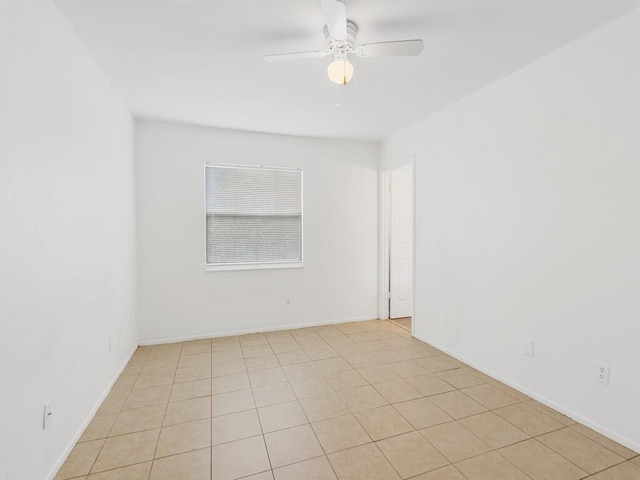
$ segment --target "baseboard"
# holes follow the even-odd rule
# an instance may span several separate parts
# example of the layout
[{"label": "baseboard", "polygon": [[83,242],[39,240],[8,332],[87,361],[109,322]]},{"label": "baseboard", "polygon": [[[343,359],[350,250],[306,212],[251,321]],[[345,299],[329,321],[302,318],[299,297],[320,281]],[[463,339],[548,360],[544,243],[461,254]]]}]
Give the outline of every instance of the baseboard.
[{"label": "baseboard", "polygon": [[134,347],[105,389],[92,409],[85,419],[77,433],[76,433],[67,447],[59,457],[47,476],[46,475],[45,480],[53,480],[55,476],[73,449],[87,427],[110,392],[113,386],[124,370],[134,354],[138,346],[134,346]]},{"label": "baseboard", "polygon": [[460,354],[443,346],[414,334],[415,338],[429,345],[434,347],[489,376],[557,411],[590,428],[616,442],[636,452],[640,452],[640,444],[629,439],[581,414],[527,388],[482,366]]},{"label": "baseboard", "polygon": [[213,333],[189,336],[165,338],[146,340],[139,341],[139,346],[148,346],[196,340],[214,338],[219,338],[231,336],[259,333],[265,333],[275,331],[292,330],[302,328],[314,327],[345,323],[376,320],[378,319],[367,315],[367,317],[360,317],[345,319],[298,324],[242,330],[237,331]]}]

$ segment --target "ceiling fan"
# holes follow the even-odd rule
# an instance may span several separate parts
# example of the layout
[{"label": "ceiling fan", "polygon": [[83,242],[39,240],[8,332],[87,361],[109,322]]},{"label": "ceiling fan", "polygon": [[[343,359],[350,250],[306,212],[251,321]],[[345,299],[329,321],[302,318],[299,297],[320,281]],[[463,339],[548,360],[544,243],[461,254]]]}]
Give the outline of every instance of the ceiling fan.
[{"label": "ceiling fan", "polygon": [[313,51],[277,54],[264,56],[264,60],[270,62],[286,61],[310,58],[320,58],[330,55],[334,56],[333,62],[329,64],[327,72],[330,80],[337,84],[345,85],[352,79],[354,71],[353,65],[348,61],[348,54],[354,54],[359,57],[410,56],[417,56],[423,51],[423,41],[419,39],[360,44],[356,44],[357,26],[353,21],[347,19],[345,4],[338,0],[321,0],[321,5],[325,18],[326,24],[324,28],[325,37],[328,47],[327,51]]}]

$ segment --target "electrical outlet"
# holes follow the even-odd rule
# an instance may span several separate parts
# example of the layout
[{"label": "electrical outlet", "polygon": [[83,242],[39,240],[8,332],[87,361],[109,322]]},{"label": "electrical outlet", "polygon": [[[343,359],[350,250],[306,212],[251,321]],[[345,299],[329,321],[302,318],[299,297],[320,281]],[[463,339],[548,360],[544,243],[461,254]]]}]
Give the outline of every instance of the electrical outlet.
[{"label": "electrical outlet", "polygon": [[53,413],[53,406],[52,402],[48,402],[44,404],[43,409],[43,429],[47,429],[49,427]]},{"label": "electrical outlet", "polygon": [[523,341],[524,352],[523,352],[525,356],[533,357],[534,355],[534,343],[533,339],[528,338],[524,338]]},{"label": "electrical outlet", "polygon": [[607,385],[609,384],[609,380],[610,366],[602,363],[598,363],[597,366],[597,375],[596,380],[602,383]]},{"label": "electrical outlet", "polygon": [[290,298],[285,298],[285,303],[286,305],[290,305]]}]

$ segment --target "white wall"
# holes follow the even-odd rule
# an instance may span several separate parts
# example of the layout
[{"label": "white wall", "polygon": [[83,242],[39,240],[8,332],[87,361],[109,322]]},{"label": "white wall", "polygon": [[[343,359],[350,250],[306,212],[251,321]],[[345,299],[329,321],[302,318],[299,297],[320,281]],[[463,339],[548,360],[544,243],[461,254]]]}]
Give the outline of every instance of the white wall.
[{"label": "white wall", "polygon": [[[4,480],[40,480],[51,477],[83,428],[90,415],[136,345],[135,306],[135,238],[133,122],[128,110],[50,0],[22,0],[0,3],[0,417],[0,477]],[[45,401],[54,401],[54,415],[50,428],[42,431],[42,408]],[[114,349],[109,353],[107,335],[114,335]]]},{"label": "white wall", "polygon": [[[137,127],[137,168],[139,311],[142,342],[284,328],[292,326],[377,317],[377,176],[378,146],[374,144],[292,137],[203,128],[168,123],[138,122]],[[203,167],[206,162],[212,163],[302,167],[304,172],[304,267],[300,269],[205,272],[204,264]]]},{"label": "white wall", "polygon": [[[390,138],[383,146],[383,168],[405,163],[416,153],[416,335],[501,377],[631,447],[640,450],[640,226],[640,12],[636,11],[556,52],[484,90]],[[611,364],[611,382],[608,387],[595,381],[597,361]],[[535,358],[523,356],[523,336],[535,339]]]}]

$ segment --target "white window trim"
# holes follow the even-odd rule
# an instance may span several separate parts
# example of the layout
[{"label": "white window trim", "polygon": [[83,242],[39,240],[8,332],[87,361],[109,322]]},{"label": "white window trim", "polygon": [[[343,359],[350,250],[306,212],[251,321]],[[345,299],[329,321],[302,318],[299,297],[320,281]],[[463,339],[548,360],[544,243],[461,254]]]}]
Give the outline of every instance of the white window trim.
[{"label": "white window trim", "polygon": [[[205,272],[228,271],[257,270],[272,269],[284,269],[303,268],[304,264],[304,176],[302,168],[288,167],[279,167],[259,165],[244,165],[212,163],[206,162],[203,167],[203,246]],[[292,262],[264,263],[244,263],[210,264],[207,263],[207,209],[206,200],[207,182],[206,167],[219,167],[243,169],[255,169],[296,171],[300,172],[301,190],[301,261]]]}]

